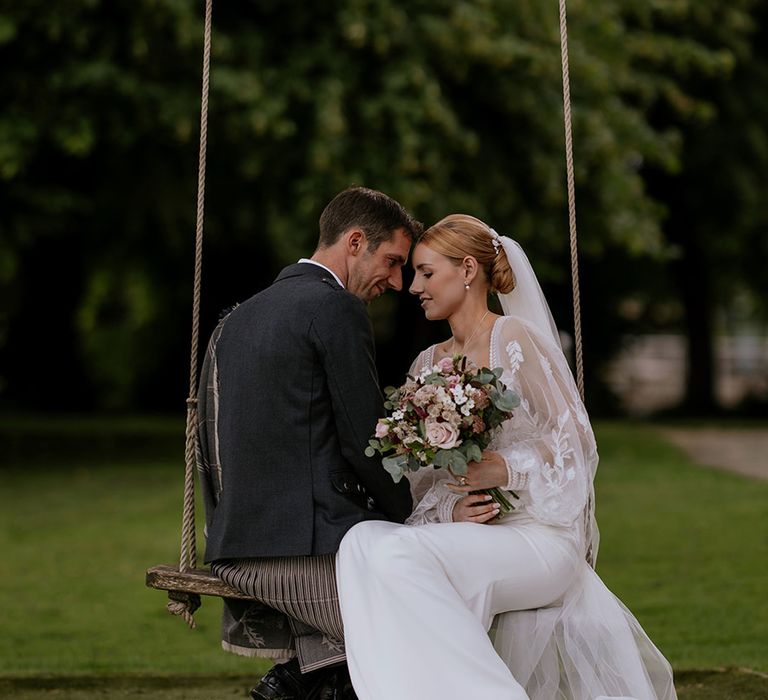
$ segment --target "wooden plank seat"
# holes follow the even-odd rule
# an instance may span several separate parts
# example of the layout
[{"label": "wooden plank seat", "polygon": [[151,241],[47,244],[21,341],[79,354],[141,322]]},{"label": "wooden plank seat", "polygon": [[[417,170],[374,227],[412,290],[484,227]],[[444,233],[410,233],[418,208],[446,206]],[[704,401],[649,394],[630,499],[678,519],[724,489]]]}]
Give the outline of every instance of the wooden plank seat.
[{"label": "wooden plank seat", "polygon": [[227,598],[250,599],[247,595],[231,587],[213,574],[207,569],[192,569],[182,573],[177,566],[159,565],[146,570],[146,585],[151,588],[169,591],[199,595],[216,596]]}]

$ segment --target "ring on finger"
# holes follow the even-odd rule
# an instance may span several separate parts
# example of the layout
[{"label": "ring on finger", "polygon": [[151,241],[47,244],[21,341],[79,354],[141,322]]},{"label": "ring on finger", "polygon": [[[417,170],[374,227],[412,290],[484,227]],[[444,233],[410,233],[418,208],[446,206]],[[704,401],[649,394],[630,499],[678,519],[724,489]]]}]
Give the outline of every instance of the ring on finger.
[{"label": "ring on finger", "polygon": [[458,477],[459,484],[462,486],[466,486],[468,482],[467,478],[465,476],[462,476]]}]

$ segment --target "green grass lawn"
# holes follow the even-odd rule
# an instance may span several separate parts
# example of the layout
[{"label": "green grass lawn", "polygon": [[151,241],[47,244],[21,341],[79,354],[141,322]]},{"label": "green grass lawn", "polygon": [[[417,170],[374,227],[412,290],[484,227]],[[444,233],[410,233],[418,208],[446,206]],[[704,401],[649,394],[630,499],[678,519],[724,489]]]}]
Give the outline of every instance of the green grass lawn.
[{"label": "green grass lawn", "polygon": [[[144,587],[145,568],[160,563],[178,563],[183,470],[183,424],[174,423],[176,435],[169,433],[167,422],[159,421],[157,432],[140,422],[118,422],[118,430],[112,432],[112,422],[88,421],[79,424],[59,423],[41,438],[30,428],[30,460],[1,467],[0,514],[0,545],[5,553],[5,575],[0,578],[0,606],[3,632],[0,636],[0,674],[245,673],[258,677],[269,664],[223,653],[219,645],[220,599],[208,598],[196,614],[197,630],[190,631],[183,621],[165,612],[166,594]],[[65,442],[67,451],[56,457],[54,445]],[[23,423],[16,434],[26,432],[28,424]],[[87,456],[73,458],[74,449]],[[94,454],[88,455],[90,443],[95,444]],[[142,444],[152,446],[142,455]]]},{"label": "green grass lawn", "polygon": [[[227,654],[219,649],[220,600],[207,598],[197,615],[198,629],[190,632],[182,621],[165,613],[165,594],[144,588],[144,571],[149,565],[177,562],[181,504],[183,426],[173,422],[129,421],[113,432],[109,421],[84,421],[58,424],[0,422],[0,440],[13,446],[0,469],[0,545],[4,553],[4,574],[0,580],[0,694],[14,683],[14,696],[27,697],[13,677],[53,675],[130,677],[206,675],[226,679],[237,696],[268,664]],[[768,555],[768,484],[695,466],[656,436],[652,427],[602,423],[598,428],[601,463],[597,485],[598,521],[603,535],[597,569],[609,587],[628,605],[676,669],[748,668],[768,673],[768,601],[765,572]],[[742,674],[737,677],[761,683],[764,694],[707,694],[725,675],[681,675],[689,683],[681,698],[768,697],[765,678]],[[197,694],[164,694],[157,690],[155,697],[205,697]]]},{"label": "green grass lawn", "polygon": [[[734,666],[768,672],[768,483],[696,466],[677,449],[658,439],[651,428],[616,425],[598,425],[598,443],[602,454],[597,483],[597,515],[602,541],[597,570],[609,587],[628,605],[675,668],[692,668]],[[765,459],[766,455],[755,455],[755,459]]]}]

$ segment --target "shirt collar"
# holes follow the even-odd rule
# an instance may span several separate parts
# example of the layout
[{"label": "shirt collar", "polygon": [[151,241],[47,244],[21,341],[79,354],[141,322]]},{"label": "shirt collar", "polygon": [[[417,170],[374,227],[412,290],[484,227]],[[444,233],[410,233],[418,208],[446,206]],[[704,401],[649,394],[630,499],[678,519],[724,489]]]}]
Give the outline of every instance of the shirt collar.
[{"label": "shirt collar", "polygon": [[324,269],[330,273],[342,288],[346,288],[344,284],[335,272],[323,264],[308,258],[301,258],[297,263],[306,263],[315,265]]}]

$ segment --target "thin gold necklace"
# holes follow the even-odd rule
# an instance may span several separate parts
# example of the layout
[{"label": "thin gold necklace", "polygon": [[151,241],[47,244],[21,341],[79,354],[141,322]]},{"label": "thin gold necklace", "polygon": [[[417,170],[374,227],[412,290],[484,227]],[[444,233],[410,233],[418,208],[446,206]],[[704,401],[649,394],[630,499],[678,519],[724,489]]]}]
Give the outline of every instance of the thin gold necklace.
[{"label": "thin gold necklace", "polygon": [[[463,355],[465,349],[469,344],[474,337],[481,326],[484,320],[490,312],[490,310],[487,310],[478,323],[473,331],[468,338],[463,342],[461,351]],[[451,353],[452,357],[455,353],[455,336],[453,339]]]}]

